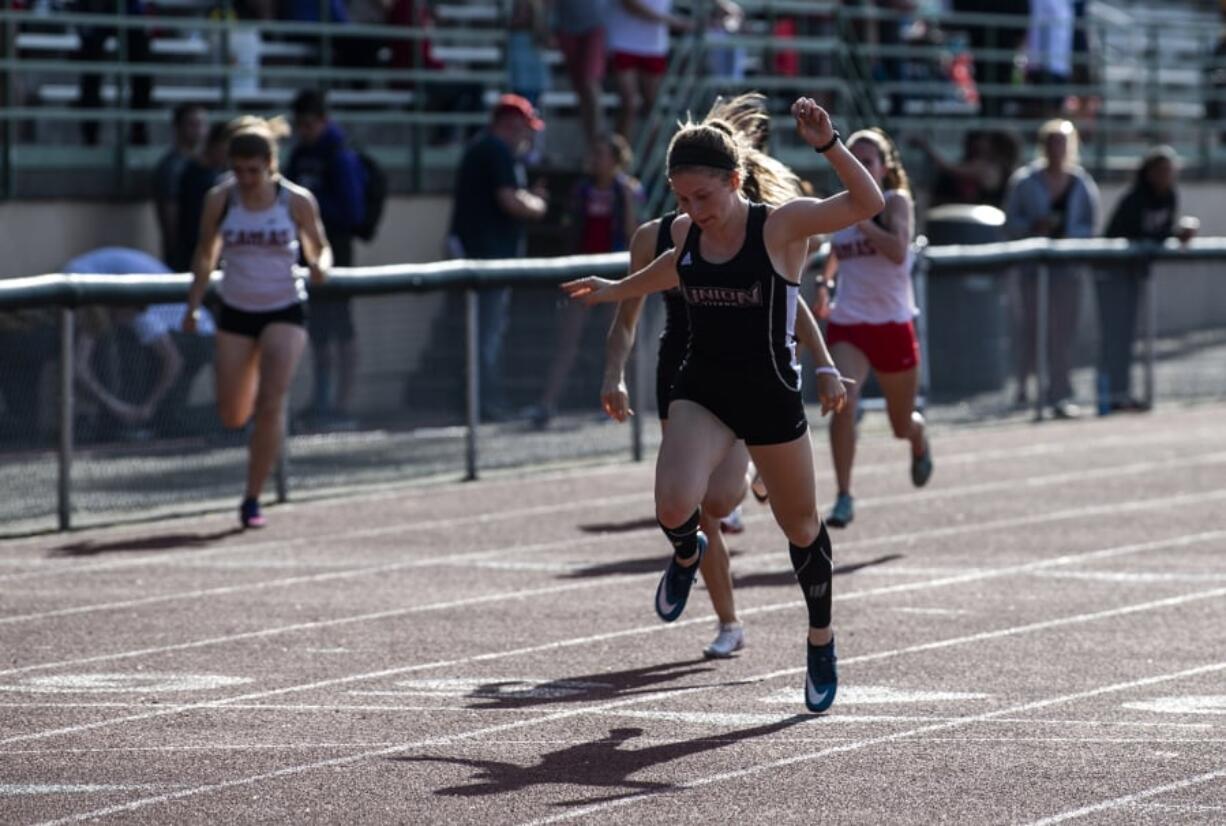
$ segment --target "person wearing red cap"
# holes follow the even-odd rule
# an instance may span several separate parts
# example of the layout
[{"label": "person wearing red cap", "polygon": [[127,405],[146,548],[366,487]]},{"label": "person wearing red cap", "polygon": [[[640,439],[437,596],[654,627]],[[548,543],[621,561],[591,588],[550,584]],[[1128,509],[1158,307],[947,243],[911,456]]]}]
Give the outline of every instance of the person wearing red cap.
[{"label": "person wearing red cap", "polygon": [[[477,259],[510,259],[523,256],[525,250],[525,223],[542,219],[548,209],[544,191],[528,189],[522,158],[531,148],[535,134],[545,127],[530,101],[516,95],[505,94],[493,106],[489,128],[465,148],[457,174],[448,241],[449,251],[453,257]],[[502,342],[507,327],[510,296],[510,288],[481,290],[479,308],[480,321],[479,374],[482,415],[487,421],[506,418],[508,409],[502,394],[499,366]]]}]

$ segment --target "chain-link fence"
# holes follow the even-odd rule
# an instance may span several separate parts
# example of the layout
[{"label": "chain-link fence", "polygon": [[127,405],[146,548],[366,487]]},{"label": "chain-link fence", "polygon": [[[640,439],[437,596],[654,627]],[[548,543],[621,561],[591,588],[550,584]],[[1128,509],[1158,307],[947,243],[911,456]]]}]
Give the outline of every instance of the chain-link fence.
[{"label": "chain-link fence", "polygon": [[[355,334],[323,338],[317,324],[291,391],[287,459],[279,484],[295,496],[439,477],[457,479],[486,470],[633,454],[637,427],[639,453],[650,456],[658,439],[654,385],[655,340],[663,318],[657,298],[647,302],[628,372],[636,425],[618,425],[604,419],[598,399],[611,307],[584,309],[564,301],[555,284],[578,273],[622,274],[624,255],[585,258],[446,264],[351,270],[312,296],[312,310],[323,317],[325,301],[348,301]],[[5,535],[106,521],[236,506],[245,477],[248,431],[224,431],[215,412],[211,334],[186,335],[177,329],[183,305],[158,304],[186,292],[186,276],[50,277],[0,283],[0,533]],[[1086,414],[1150,400],[1226,397],[1226,304],[1216,266],[1226,255],[1226,241],[1205,239],[1187,249],[1130,247],[1118,242],[1035,242],[926,250],[917,277],[926,378],[925,407],[935,421],[956,422],[1053,412],[1050,402],[1076,401]],[[1119,375],[1121,350],[1134,357],[1122,368],[1131,385],[1112,387],[1102,376]],[[1122,324],[1129,327],[1123,348],[1110,335]],[[1023,365],[1032,372],[1024,386],[1020,380]]]}]

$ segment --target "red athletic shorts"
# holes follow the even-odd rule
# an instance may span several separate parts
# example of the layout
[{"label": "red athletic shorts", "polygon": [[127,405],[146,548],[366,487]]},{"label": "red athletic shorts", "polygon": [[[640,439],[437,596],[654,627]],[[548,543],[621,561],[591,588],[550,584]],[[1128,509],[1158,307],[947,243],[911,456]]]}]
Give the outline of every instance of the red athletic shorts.
[{"label": "red athletic shorts", "polygon": [[832,348],[838,342],[847,342],[861,351],[866,355],[873,369],[880,373],[892,373],[905,371],[916,367],[919,362],[919,347],[913,322],[877,324],[858,324],[844,325],[831,322],[827,325],[826,336],[827,345]]},{"label": "red athletic shorts", "polygon": [[659,76],[665,74],[667,67],[667,56],[660,56],[642,55],[618,51],[614,51],[612,55],[612,65],[615,72],[634,70],[650,75]]}]

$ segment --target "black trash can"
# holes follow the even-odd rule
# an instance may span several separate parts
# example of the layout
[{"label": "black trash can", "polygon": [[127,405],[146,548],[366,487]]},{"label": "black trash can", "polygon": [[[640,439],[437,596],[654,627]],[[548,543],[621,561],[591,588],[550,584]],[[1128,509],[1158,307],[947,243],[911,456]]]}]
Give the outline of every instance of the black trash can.
[{"label": "black trash can", "polygon": [[[1008,311],[1006,281],[997,274],[952,273],[946,274],[929,271],[927,287],[927,323],[930,393],[936,401],[954,401],[981,393],[1002,390],[1009,374],[1008,345]],[[1004,241],[1005,214],[994,206],[947,204],[930,210],[927,217],[926,234],[929,246],[982,244]]]}]

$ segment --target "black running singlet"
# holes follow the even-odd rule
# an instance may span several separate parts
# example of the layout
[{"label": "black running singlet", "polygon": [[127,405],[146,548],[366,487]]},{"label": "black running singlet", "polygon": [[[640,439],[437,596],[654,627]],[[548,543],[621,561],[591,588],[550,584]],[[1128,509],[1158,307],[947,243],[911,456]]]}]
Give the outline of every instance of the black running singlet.
[{"label": "black running singlet", "polygon": [[[685,302],[681,295],[680,288],[673,288],[662,293],[665,310],[664,328],[660,336],[660,358],[670,357],[674,359],[678,368],[683,359],[688,345],[690,330],[688,312]],[[671,227],[677,216],[676,210],[661,216],[655,252],[656,259],[667,250],[672,249]]]},{"label": "black running singlet", "polygon": [[716,265],[703,260],[700,250],[701,229],[692,224],[677,261],[681,293],[688,309],[690,336],[686,370],[690,365],[754,377],[785,390],[799,391],[801,379],[796,353],[795,321],[799,288],[777,273],[769,258],[763,231],[769,208],[762,204],[750,203],[744,245],[731,260]]}]

